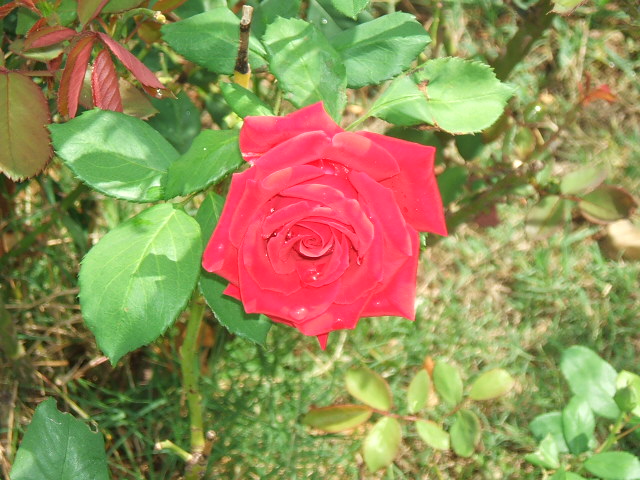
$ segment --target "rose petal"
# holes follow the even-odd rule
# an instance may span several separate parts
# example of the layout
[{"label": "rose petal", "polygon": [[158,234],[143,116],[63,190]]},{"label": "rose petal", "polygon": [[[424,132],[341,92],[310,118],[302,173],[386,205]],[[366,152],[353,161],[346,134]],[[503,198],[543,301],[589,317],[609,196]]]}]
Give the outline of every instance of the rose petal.
[{"label": "rose petal", "polygon": [[358,132],[357,134],[370,139],[394,156],[400,166],[400,174],[380,182],[392,191],[401,210],[406,219],[416,230],[430,232],[442,235],[447,235],[447,231],[442,203],[433,169],[435,157],[435,148],[369,132]]},{"label": "rose petal", "polygon": [[321,102],[319,102],[282,117],[270,116],[249,116],[245,118],[239,137],[240,149],[246,161],[254,162],[267,152],[284,142],[299,135],[309,132],[318,131],[324,132],[329,138],[343,131],[331,118],[326,112]]},{"label": "rose petal", "polygon": [[298,325],[298,329],[305,335],[318,335],[336,330],[345,329],[354,329],[362,315],[363,306],[369,301],[369,296],[365,296],[357,299],[353,303],[345,304],[334,304],[327,311],[320,315]]},{"label": "rose petal", "polygon": [[400,173],[400,169],[397,161],[389,152],[367,137],[350,132],[343,132],[335,135],[332,140],[333,147],[327,154],[325,158],[344,165],[350,169],[361,171],[366,173],[372,178],[377,181],[389,178]]},{"label": "rose petal", "polygon": [[317,339],[319,343],[320,347],[323,351],[326,350],[327,343],[328,339],[328,333],[326,334],[317,335]]}]

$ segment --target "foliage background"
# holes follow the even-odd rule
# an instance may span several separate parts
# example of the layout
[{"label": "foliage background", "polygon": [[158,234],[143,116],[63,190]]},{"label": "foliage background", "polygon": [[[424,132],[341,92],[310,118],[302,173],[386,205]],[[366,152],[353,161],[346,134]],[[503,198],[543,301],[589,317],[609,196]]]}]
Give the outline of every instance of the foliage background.
[{"label": "foliage background", "polygon": [[[291,329],[275,325],[264,349],[230,336],[209,317],[203,340],[204,394],[207,422],[219,435],[211,456],[217,478],[369,478],[359,456],[359,435],[314,435],[300,424],[300,417],[310,408],[348,400],[342,383],[345,369],[363,362],[387,378],[402,405],[401,392],[427,355],[456,363],[468,378],[489,367],[506,367],[518,381],[513,394],[487,407],[482,420],[486,428],[480,452],[464,460],[428,449],[410,432],[394,467],[395,478],[449,478],[454,479],[539,478],[539,473],[521,458],[536,447],[526,425],[537,414],[559,407],[570,396],[557,368],[561,350],[578,343],[594,349],[617,369],[636,371],[640,340],[639,264],[605,257],[598,243],[602,231],[577,217],[548,238],[531,238],[524,228],[526,216],[539,194],[528,186],[424,252],[420,270],[419,313],[415,323],[386,318],[368,320],[347,335],[333,333],[326,353]],[[21,234],[49,222],[33,247],[1,268],[0,277],[7,315],[15,324],[26,354],[19,363],[0,358],[0,469],[6,476],[22,432],[39,401],[54,395],[60,408],[94,420],[105,434],[113,478],[178,479],[179,460],[152,452],[154,443],[163,438],[188,439],[186,407],[181,397],[177,349],[181,341],[181,322],[149,348],[129,354],[116,368],[110,368],[82,323],[75,290],[79,262],[91,243],[135,212],[136,207],[82,191],[79,204],[60,211],[56,200],[76,186],[71,173],[55,161],[44,176],[16,186],[3,177],[4,204],[10,195],[13,209],[3,207],[2,240],[5,252]],[[565,125],[566,115],[579,96],[579,86],[589,74],[594,85],[607,84],[618,98],[613,104],[600,100],[581,108],[575,121],[562,131],[550,161],[552,176],[558,178],[582,165],[605,165],[610,172],[609,181],[635,194],[640,184],[640,12],[634,2],[597,0],[579,8],[571,17],[558,17],[508,79],[517,92],[509,107],[523,123],[526,108],[540,106],[539,126]],[[429,29],[439,14],[440,35],[425,51],[427,58],[447,54],[490,61],[505,48],[529,2],[486,0],[442,2],[404,0],[372,3],[375,11],[404,10],[414,14]],[[180,60],[162,44],[156,44],[145,61],[153,69],[161,70],[183,88],[181,111],[153,101],[160,112],[150,123],[182,150],[191,133],[216,122],[223,128],[227,112],[217,93],[208,89],[210,73]],[[487,146],[468,165],[472,176],[480,178],[505,156],[510,161],[529,146],[513,134]],[[374,89],[364,89],[350,96],[348,110],[354,118],[369,104]],[[212,3],[192,0],[177,14],[186,16]],[[450,144],[444,151],[448,162],[464,161]],[[631,439],[624,447],[639,456],[640,444]],[[386,126],[373,120],[365,128],[383,132]],[[274,79],[263,77],[265,89]]]}]

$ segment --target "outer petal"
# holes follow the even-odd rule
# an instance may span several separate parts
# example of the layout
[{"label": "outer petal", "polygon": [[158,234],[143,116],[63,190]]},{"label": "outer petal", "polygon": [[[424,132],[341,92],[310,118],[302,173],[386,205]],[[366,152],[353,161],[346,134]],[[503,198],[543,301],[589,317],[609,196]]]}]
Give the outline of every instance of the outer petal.
[{"label": "outer petal", "polygon": [[353,170],[365,172],[374,180],[378,181],[392,177],[400,173],[400,168],[397,161],[387,150],[376,143],[375,140],[370,139],[365,136],[350,132],[343,132],[335,135],[332,140],[332,144],[333,148],[327,154],[327,159],[340,163]]},{"label": "outer petal", "polygon": [[447,231],[442,202],[433,170],[435,155],[435,148],[369,132],[358,132],[358,134],[370,139],[385,149],[395,157],[400,167],[400,174],[382,181],[381,184],[392,190],[405,218],[416,230],[430,232],[442,235],[447,235]]},{"label": "outer petal", "polygon": [[239,138],[241,152],[246,161],[253,162],[274,147],[300,134],[315,131],[321,131],[332,137],[339,132],[343,131],[331,118],[324,109],[323,104],[319,102],[282,117],[272,116],[266,116],[246,117]]}]

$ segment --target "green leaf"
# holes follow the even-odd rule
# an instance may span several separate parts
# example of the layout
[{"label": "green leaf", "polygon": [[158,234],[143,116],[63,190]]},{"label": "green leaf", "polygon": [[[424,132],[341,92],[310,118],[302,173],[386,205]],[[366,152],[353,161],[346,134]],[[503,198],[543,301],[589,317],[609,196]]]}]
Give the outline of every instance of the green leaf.
[{"label": "green leaf", "polygon": [[95,336],[99,346],[114,364],[125,354],[156,339],[171,325],[186,306],[197,281],[203,249],[199,225],[194,219],[173,204],[159,204],[148,209],[121,224],[105,235],[97,245],[93,247],[83,260],[79,277],[81,307],[85,322]]},{"label": "green leaf", "polygon": [[557,446],[551,434],[548,434],[540,443],[536,451],[525,456],[525,460],[534,465],[548,469],[555,469],[559,467],[559,459]]},{"label": "green leaf", "polygon": [[165,198],[169,199],[179,195],[183,196],[202,190],[212,184],[217,183],[239,167],[243,162],[238,143],[238,130],[203,130],[195,139],[189,150],[169,167],[165,192]]},{"label": "green leaf", "polygon": [[201,130],[200,113],[184,91],[181,91],[175,99],[170,98],[160,99],[153,98],[152,103],[159,113],[153,116],[147,123],[153,127],[181,153],[185,153],[189,148],[193,140]]},{"label": "green leaf", "polygon": [[109,476],[105,451],[104,440],[102,434],[92,432],[89,427],[69,414],[59,412],[56,407],[56,401],[51,397],[39,404],[17,452],[11,473],[11,480],[108,480]]},{"label": "green leaf", "polygon": [[481,432],[481,427],[479,419],[475,413],[466,409],[462,409],[455,414],[454,420],[450,430],[450,436],[452,448],[457,455],[463,457],[470,457],[473,453],[480,440]]},{"label": "green leaf", "polygon": [[144,1],[142,0],[110,0],[102,10],[102,13],[110,13],[126,11],[138,6]]},{"label": "green leaf", "polygon": [[576,474],[572,472],[568,472],[563,469],[559,469],[561,470],[558,470],[551,476],[549,480],[586,480],[585,478],[580,475]]},{"label": "green leaf", "polygon": [[46,126],[51,121],[47,103],[42,91],[30,78],[16,73],[0,72],[0,111],[4,112],[0,117],[0,170],[13,180],[21,180],[25,178],[34,176],[44,168],[52,154],[48,132]]},{"label": "green leaf", "polygon": [[563,410],[562,415],[563,434],[570,451],[576,455],[580,454],[594,447],[596,443],[594,436],[595,428],[595,418],[592,410],[586,399],[578,396],[574,396]]},{"label": "green leaf", "polygon": [[361,12],[368,4],[370,0],[331,0],[331,2],[336,9],[343,14],[348,17],[352,18],[356,18],[357,14]]},{"label": "green leaf", "polygon": [[259,38],[261,38],[269,24],[273,23],[278,17],[287,18],[297,17],[300,10],[301,0],[289,0],[285,1],[279,0],[262,0],[259,4],[255,6],[251,27],[251,31]]},{"label": "green leaf", "polygon": [[[217,7],[208,11],[174,23],[165,24],[162,28],[163,38],[174,50],[189,60],[208,69],[213,72],[223,74],[233,74],[239,43],[239,19],[226,7]],[[249,43],[249,60],[253,70],[266,64],[264,58],[265,52],[259,40],[252,36]]]},{"label": "green leaf", "polygon": [[433,371],[433,380],[436,391],[445,403],[451,406],[455,406],[462,400],[463,394],[463,383],[459,372],[457,368],[449,364],[442,362],[437,362]]},{"label": "green leaf", "polygon": [[564,437],[562,421],[562,412],[550,412],[537,416],[530,422],[529,427],[536,440],[540,441],[550,434],[555,441],[558,452],[563,453],[569,453],[569,448]]},{"label": "green leaf", "polygon": [[[269,331],[272,325],[271,321],[263,315],[245,313],[243,305],[237,300],[222,293],[229,282],[216,275],[202,270],[199,283],[200,289],[208,305],[214,313],[217,320],[231,333],[264,346]],[[205,198],[196,215],[196,219],[200,226],[202,235],[203,249],[213,232],[223,208],[224,198],[214,193],[209,193]]]},{"label": "green leaf", "polygon": [[400,445],[402,436],[401,428],[399,423],[395,418],[389,417],[382,417],[370,430],[363,443],[363,454],[368,470],[372,473],[391,464],[396,455]]},{"label": "green leaf", "polygon": [[372,411],[369,407],[361,405],[339,405],[312,409],[302,419],[303,424],[328,432],[333,433],[351,429],[362,424],[370,418]]},{"label": "green leaf", "polygon": [[434,422],[432,421],[419,420],[415,423],[417,432],[423,441],[433,448],[440,450],[448,450],[450,447],[450,435]]},{"label": "green leaf", "polygon": [[375,85],[391,78],[406,70],[426,46],[430,42],[430,38],[422,25],[410,14],[400,12],[396,12],[356,26],[330,38],[330,42],[341,55],[344,60],[347,77],[347,85],[351,88],[357,88],[367,85]]},{"label": "green leaf", "polygon": [[498,368],[485,372],[476,379],[472,385],[469,396],[474,400],[490,400],[504,395],[510,391],[515,382],[512,376],[504,369]]},{"label": "green leaf", "polygon": [[431,383],[429,375],[427,371],[422,368],[413,378],[408,387],[407,398],[408,411],[412,414],[417,412],[425,407],[428,397]]},{"label": "green leaf", "polygon": [[581,346],[573,346],[563,352],[560,368],[574,395],[585,397],[595,414],[611,419],[616,419],[619,414],[619,410],[613,399],[616,389],[616,381],[617,373],[613,367],[588,348]]},{"label": "green leaf", "polygon": [[300,19],[287,19],[279,18],[268,27],[263,39],[270,58],[270,69],[277,79],[288,100],[298,108],[320,101],[324,102],[325,107],[334,120],[338,121],[346,104],[346,71],[339,54],[335,51],[326,38],[312,25]]},{"label": "green leaf", "polygon": [[221,82],[220,86],[224,99],[234,112],[242,118],[249,116],[270,116],[274,115],[269,106],[264,103],[252,92],[235,83]]},{"label": "green leaf", "polygon": [[636,480],[640,478],[640,460],[633,454],[626,452],[606,452],[596,454],[585,461],[584,466],[589,472],[605,480]]},{"label": "green leaf", "polygon": [[525,222],[527,232],[530,236],[539,237],[551,234],[554,230],[561,227],[568,218],[570,211],[570,205],[569,201],[558,196],[554,195],[544,196],[536,205],[534,205],[528,213]]},{"label": "green leaf", "polygon": [[122,199],[140,202],[155,202],[165,197],[163,191],[168,167],[180,154],[154,129],[141,120],[116,112],[93,109],[63,124],[50,125],[53,144],[57,154],[74,173],[78,177],[93,188],[105,194]]},{"label": "green leaf", "polygon": [[579,6],[587,0],[553,0],[554,7],[552,11],[560,14],[567,15],[571,13]]},{"label": "green leaf", "polygon": [[601,166],[587,166],[566,175],[561,179],[560,190],[564,195],[575,195],[588,193],[598,187],[607,177],[607,169]]},{"label": "green leaf", "polygon": [[512,88],[500,82],[495,76],[491,68],[481,62],[464,60],[456,57],[446,57],[427,61],[411,75],[400,77],[392,82],[371,108],[369,114],[376,116],[396,125],[407,126],[428,123],[448,132],[460,134],[477,132],[489,127],[501,116],[508,100],[513,94]]},{"label": "green leaf", "polygon": [[639,405],[635,407],[632,411],[633,415],[640,417],[640,376],[628,371],[624,370],[620,372],[616,378],[616,386],[617,390],[625,388],[629,388],[633,390],[635,394],[635,398],[639,400]]},{"label": "green leaf", "polygon": [[582,215],[589,221],[600,224],[607,224],[621,219],[630,217],[637,206],[635,199],[623,188],[610,185],[602,185],[593,191],[583,196],[578,204],[578,207]]},{"label": "green leaf", "polygon": [[345,375],[345,381],[347,390],[353,397],[374,408],[379,410],[388,411],[392,405],[392,395],[388,383],[380,375],[366,367],[365,366],[351,368]]}]

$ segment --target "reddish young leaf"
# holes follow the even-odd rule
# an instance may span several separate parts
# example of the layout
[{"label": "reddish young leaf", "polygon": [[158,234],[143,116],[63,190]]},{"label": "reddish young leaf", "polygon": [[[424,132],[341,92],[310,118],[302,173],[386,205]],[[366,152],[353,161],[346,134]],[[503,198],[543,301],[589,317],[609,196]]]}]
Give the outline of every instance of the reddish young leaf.
[{"label": "reddish young leaf", "polygon": [[28,37],[38,30],[48,25],[47,20],[46,18],[40,18],[33,24],[26,34],[27,38]]},{"label": "reddish young leaf", "polygon": [[154,4],[153,9],[157,11],[161,11],[163,13],[167,13],[172,11],[180,6],[186,2],[186,0],[160,0]]},{"label": "reddish young leaf", "polygon": [[0,111],[8,113],[0,115],[0,168],[10,179],[17,180],[33,176],[43,169],[51,156],[51,149],[49,135],[46,125],[51,122],[47,102],[40,88],[28,77],[16,73],[6,72],[0,72]]},{"label": "reddish young leaf", "polygon": [[19,6],[16,1],[12,1],[2,6],[0,6],[0,19],[4,18],[16,8]]},{"label": "reddish young leaf", "polygon": [[78,33],[75,30],[60,26],[45,26],[28,35],[24,45],[25,49],[48,47],[72,38]]},{"label": "reddish young leaf", "polygon": [[119,89],[118,77],[110,54],[108,50],[101,50],[97,56],[94,62],[91,80],[93,101],[95,106],[104,110],[111,110],[119,112],[123,112],[123,107]]},{"label": "reddish young leaf", "polygon": [[74,117],[77,111],[79,96],[95,39],[94,34],[84,36],[77,41],[70,51],[62,76],[58,93],[58,110],[64,116]]},{"label": "reddish young leaf", "polygon": [[97,16],[108,2],[110,0],[78,0],[78,4],[77,9],[78,18],[82,25],[87,25],[86,24]]},{"label": "reddish young leaf", "polygon": [[99,38],[136,78],[143,86],[147,92],[154,96],[161,97],[166,88],[164,86],[148,68],[122,45],[109,36],[103,33],[98,33]]}]

